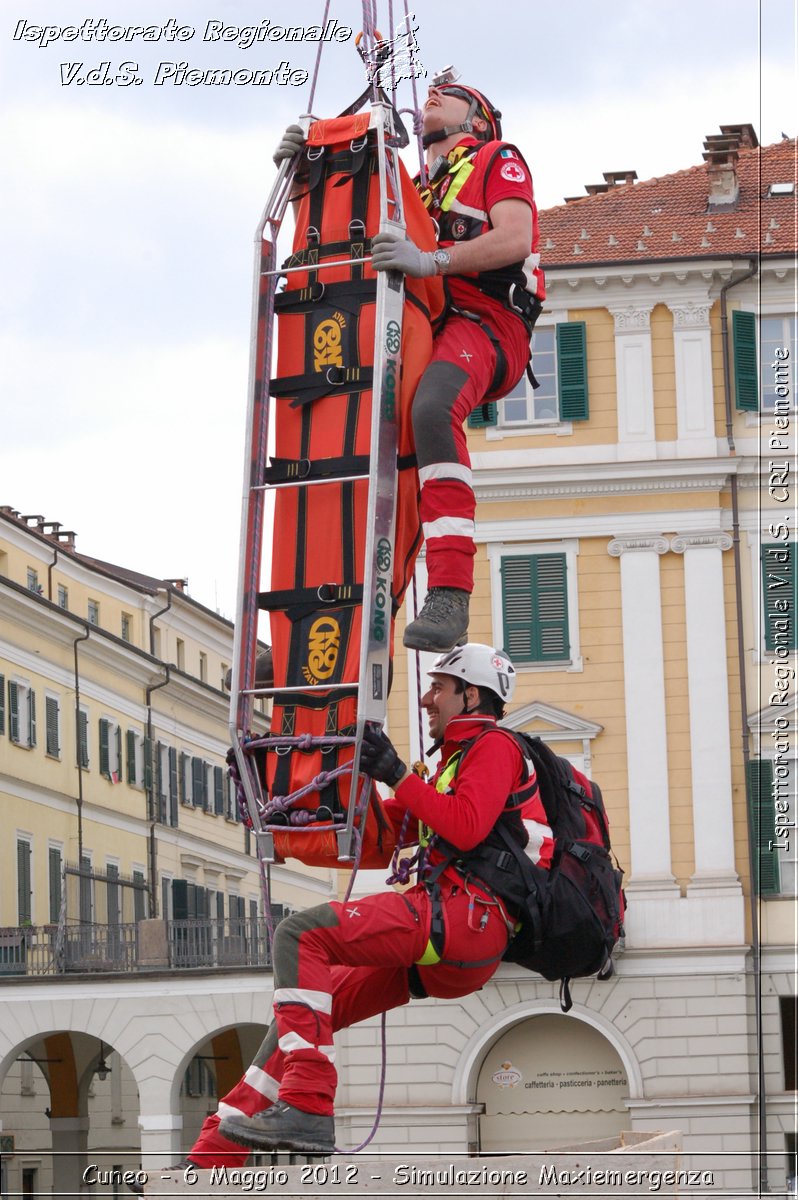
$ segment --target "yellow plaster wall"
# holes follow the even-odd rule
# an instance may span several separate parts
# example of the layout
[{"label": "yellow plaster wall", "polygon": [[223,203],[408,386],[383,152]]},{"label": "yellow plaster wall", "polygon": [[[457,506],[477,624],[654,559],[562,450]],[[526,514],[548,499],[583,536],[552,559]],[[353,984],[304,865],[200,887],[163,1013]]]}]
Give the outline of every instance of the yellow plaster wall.
[{"label": "yellow plaster wall", "polygon": [[655,427],[656,439],[662,441],[675,441],[677,437],[677,420],[675,366],[673,334],[673,316],[667,305],[659,304],[653,308],[650,319]]}]

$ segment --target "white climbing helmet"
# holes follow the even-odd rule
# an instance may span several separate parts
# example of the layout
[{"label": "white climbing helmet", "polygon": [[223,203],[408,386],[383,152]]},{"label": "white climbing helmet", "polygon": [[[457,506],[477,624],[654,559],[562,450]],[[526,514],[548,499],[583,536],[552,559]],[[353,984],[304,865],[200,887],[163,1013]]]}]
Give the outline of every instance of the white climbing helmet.
[{"label": "white climbing helmet", "polygon": [[460,678],[469,685],[485,687],[493,692],[505,703],[511,700],[515,689],[516,673],[513,664],[505,653],[490,646],[476,643],[468,643],[457,646],[438,657],[430,669],[430,675],[445,674]]}]

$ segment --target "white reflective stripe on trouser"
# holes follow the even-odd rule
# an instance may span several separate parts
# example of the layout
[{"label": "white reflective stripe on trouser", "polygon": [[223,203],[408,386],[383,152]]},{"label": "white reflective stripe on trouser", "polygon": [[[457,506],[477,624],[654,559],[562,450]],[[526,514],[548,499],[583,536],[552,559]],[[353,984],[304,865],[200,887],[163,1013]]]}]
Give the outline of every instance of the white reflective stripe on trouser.
[{"label": "white reflective stripe on trouser", "polygon": [[279,1082],[272,1077],[261,1068],[256,1065],[251,1065],[247,1070],[244,1077],[244,1082],[269,1100],[276,1100],[279,1089]]},{"label": "white reflective stripe on trouser", "polygon": [[456,480],[464,483],[471,488],[473,484],[473,474],[471,468],[462,464],[454,462],[432,464],[418,469],[418,476],[421,485],[431,480]]},{"label": "white reflective stripe on trouser", "polygon": [[216,1112],[219,1118],[223,1119],[230,1116],[244,1116],[249,1117],[251,1114],[246,1113],[241,1109],[221,1101],[218,1105]]},{"label": "white reflective stripe on trouser", "polygon": [[273,1001],[274,1005],[290,1003],[303,1004],[315,1011],[330,1014],[332,1010],[332,995],[326,992],[308,989],[292,988],[279,988],[274,991]]},{"label": "white reflective stripe on trouser", "polygon": [[446,516],[438,518],[434,521],[423,524],[424,539],[429,540],[436,537],[455,536],[473,539],[475,528],[474,522],[466,519]]},{"label": "white reflective stripe on trouser", "polygon": [[315,1045],[291,1030],[278,1039],[278,1047],[286,1054],[299,1050],[316,1050],[334,1064],[335,1059],[335,1048],[331,1045]]}]

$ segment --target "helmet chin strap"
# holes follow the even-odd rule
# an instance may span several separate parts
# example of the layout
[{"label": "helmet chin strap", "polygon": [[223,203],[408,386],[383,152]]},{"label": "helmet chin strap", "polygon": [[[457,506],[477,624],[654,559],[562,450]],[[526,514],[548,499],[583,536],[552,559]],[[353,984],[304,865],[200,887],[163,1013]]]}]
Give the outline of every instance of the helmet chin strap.
[{"label": "helmet chin strap", "polygon": [[457,126],[448,127],[423,135],[422,140],[422,145],[424,149],[457,133],[473,133],[473,122],[469,119]]}]

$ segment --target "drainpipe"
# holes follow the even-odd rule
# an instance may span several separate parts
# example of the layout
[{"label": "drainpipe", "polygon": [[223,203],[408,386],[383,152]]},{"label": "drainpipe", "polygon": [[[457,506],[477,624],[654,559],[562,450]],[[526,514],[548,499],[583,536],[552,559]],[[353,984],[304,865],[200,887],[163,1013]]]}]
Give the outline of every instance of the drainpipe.
[{"label": "drainpipe", "polygon": [[59,548],[56,544],[53,560],[48,566],[48,594],[47,598],[51,603],[53,601],[52,588],[52,582],[53,570],[59,558]]},{"label": "drainpipe", "polygon": [[[149,917],[154,918],[157,914],[157,844],[156,833],[157,815],[155,811],[154,788],[154,773],[150,762],[150,787],[147,799],[149,831],[148,840],[148,871],[150,882],[148,893]],[[163,664],[166,674],[165,678],[162,682],[147,687],[145,703],[147,710],[147,739],[152,754],[153,736],[152,710],[151,697],[153,692],[167,685],[170,679],[169,664]],[[155,621],[172,607],[172,590],[167,588],[167,604],[151,616],[150,623],[149,643],[151,656],[155,657]]]},{"label": "drainpipe", "polygon": [[[746,811],[748,835],[749,869],[751,883],[749,905],[752,934],[752,950],[755,1002],[755,1036],[758,1066],[759,1189],[760,1193],[769,1193],[768,1172],[766,1089],[763,1048],[762,987],[761,949],[757,898],[754,885],[754,874],[756,846],[750,808],[746,799]],[[738,481],[736,472],[730,475],[732,510],[732,527],[737,623],[737,650],[740,685],[741,713],[741,739],[746,787],[749,774],[750,750],[750,738],[747,720],[746,666],[742,611],[742,581],[739,518]],[[723,370],[727,438],[730,454],[735,455],[731,390],[731,366],[728,331],[727,295],[730,290],[756,275],[758,270],[758,261],[752,259],[746,272],[737,278],[723,285],[720,291]]]},{"label": "drainpipe", "polygon": [[[148,871],[150,882],[148,891],[149,918],[155,918],[157,914],[157,841],[156,834],[157,816],[155,803],[154,784],[155,774],[151,760],[150,765],[150,784],[147,797],[149,830],[148,837]],[[165,677],[161,682],[147,686],[145,700],[147,711],[146,735],[151,755],[153,744],[152,693],[170,683],[170,666],[164,663]]]},{"label": "drainpipe", "polygon": [[76,638],[73,643],[74,675],[76,738],[76,758],[78,777],[77,815],[78,825],[78,867],[81,866],[83,854],[83,834],[82,819],[83,797],[83,766],[81,761],[80,744],[80,693],[78,647],[79,643],[86,640],[90,637],[90,628],[87,624],[83,624],[84,633]]}]

